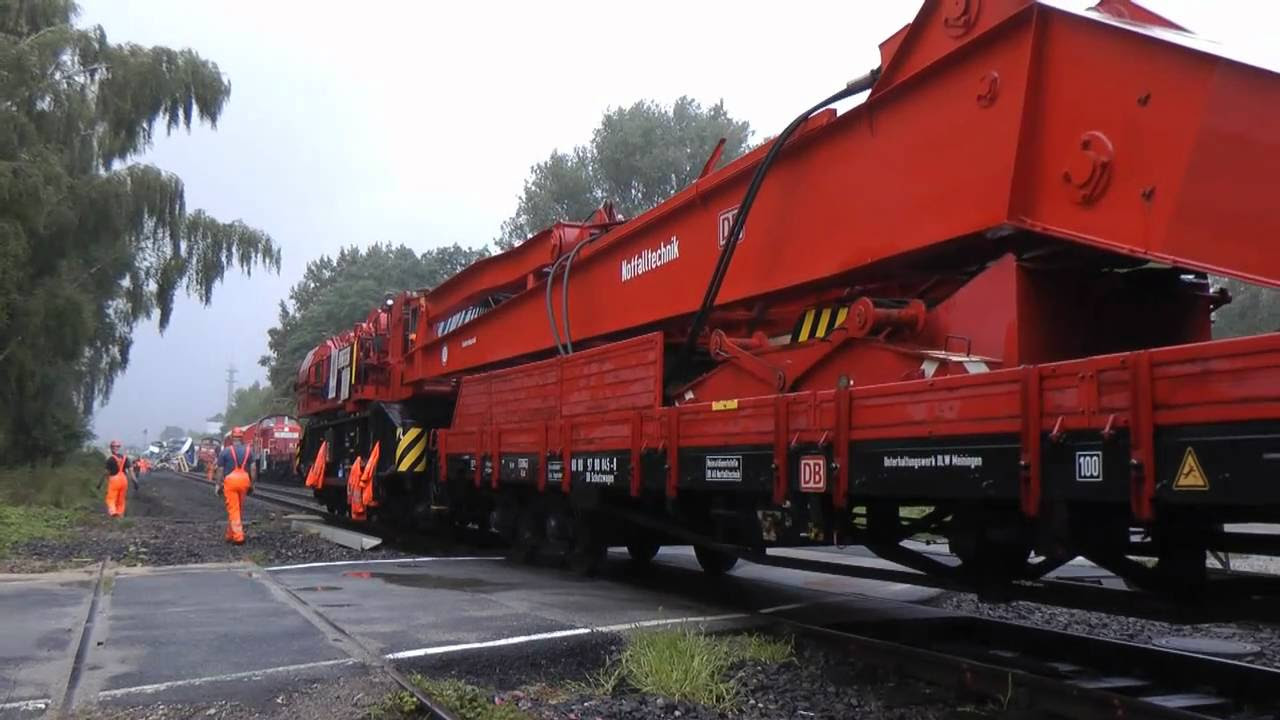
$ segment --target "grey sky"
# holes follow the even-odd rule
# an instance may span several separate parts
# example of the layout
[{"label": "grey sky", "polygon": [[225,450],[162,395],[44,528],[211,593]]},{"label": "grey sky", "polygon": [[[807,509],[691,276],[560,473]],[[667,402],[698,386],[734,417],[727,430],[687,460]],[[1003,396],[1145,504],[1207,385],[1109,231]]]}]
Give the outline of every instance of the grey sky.
[{"label": "grey sky", "polygon": [[[365,4],[250,0],[83,0],[82,22],[103,24],[111,40],[192,48],[218,63],[232,84],[232,97],[217,131],[202,129],[158,141],[146,161],[177,173],[186,181],[188,208],[205,208],[224,221],[239,218],[270,233],[284,249],[281,275],[232,276],[216,292],[210,309],[184,299],[163,338],[150,325],[138,327],[129,369],[94,422],[99,436],[135,441],[170,424],[196,428],[225,404],[225,366],[235,363],[241,386],[266,377],[256,360],[266,351],[266,330],[276,322],[276,307],[311,259],[349,244],[404,243],[419,250],[446,243],[487,244],[511,212],[529,167],[552,151],[584,143],[605,109],[649,97],[666,103],[685,93],[709,104],[723,98],[730,114],[749,121],[760,138],[777,132],[796,113],[878,63],[878,43],[911,19],[920,5],[914,0],[756,5],[717,1],[616,4],[591,2],[498,3],[370,2]],[[1210,37],[1263,45],[1262,32],[1278,14],[1270,0],[1152,0],[1145,4]]]}]

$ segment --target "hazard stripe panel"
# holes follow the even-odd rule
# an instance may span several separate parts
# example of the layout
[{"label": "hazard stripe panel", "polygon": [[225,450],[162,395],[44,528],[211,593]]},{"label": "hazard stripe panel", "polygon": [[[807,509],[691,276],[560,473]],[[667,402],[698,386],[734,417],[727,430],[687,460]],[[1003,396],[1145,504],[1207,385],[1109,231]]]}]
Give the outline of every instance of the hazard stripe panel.
[{"label": "hazard stripe panel", "polygon": [[843,325],[849,313],[850,305],[832,306],[806,309],[796,323],[791,336],[791,342],[805,342],[809,340],[825,338],[831,331]]},{"label": "hazard stripe panel", "polygon": [[427,470],[427,452],[428,436],[420,427],[413,427],[402,430],[397,446],[395,467],[398,472],[421,472]]}]

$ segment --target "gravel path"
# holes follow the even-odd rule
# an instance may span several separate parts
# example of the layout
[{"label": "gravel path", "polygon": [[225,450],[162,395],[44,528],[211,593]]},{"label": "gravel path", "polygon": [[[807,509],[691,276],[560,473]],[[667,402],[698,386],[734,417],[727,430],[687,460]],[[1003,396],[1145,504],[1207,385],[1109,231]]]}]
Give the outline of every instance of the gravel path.
[{"label": "gravel path", "polygon": [[399,556],[398,551],[380,548],[362,552],[338,546],[320,538],[291,530],[289,521],[282,518],[289,512],[250,497],[243,508],[247,542],[239,547],[224,542],[226,517],[222,499],[210,486],[165,472],[156,472],[143,479],[140,490],[129,489],[126,517],[121,521],[101,514],[88,516],[75,533],[60,539],[35,541],[14,548],[0,560],[0,572],[43,572],[82,566],[100,561],[106,555],[119,564],[157,566],[217,562],[251,561],[263,565],[355,559],[373,559]]},{"label": "gravel path", "polygon": [[1205,637],[1249,643],[1260,647],[1259,653],[1250,657],[1237,659],[1259,665],[1280,668],[1280,626],[1251,622],[1184,625],[1024,602],[990,603],[979,602],[973,594],[947,593],[928,603],[936,607],[998,620],[1014,621],[1051,629],[1132,642],[1148,644],[1160,638],[1183,637]]}]

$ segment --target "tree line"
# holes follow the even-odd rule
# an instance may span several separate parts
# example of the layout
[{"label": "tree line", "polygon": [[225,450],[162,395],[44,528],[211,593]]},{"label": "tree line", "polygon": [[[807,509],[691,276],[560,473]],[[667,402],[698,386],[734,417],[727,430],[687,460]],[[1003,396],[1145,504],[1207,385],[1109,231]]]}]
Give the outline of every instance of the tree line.
[{"label": "tree line", "polygon": [[238,221],[226,222],[187,207],[180,177],[134,160],[152,146],[155,137],[203,124],[214,128],[230,96],[230,84],[214,63],[189,50],[111,43],[100,26],[77,27],[78,7],[70,0],[0,0],[0,464],[63,458],[90,438],[89,421],[95,404],[108,398],[113,382],[128,365],[133,327],[153,319],[163,331],[168,324],[179,292],[210,304],[213,292],[228,271],[279,270],[281,253],[268,234]]}]

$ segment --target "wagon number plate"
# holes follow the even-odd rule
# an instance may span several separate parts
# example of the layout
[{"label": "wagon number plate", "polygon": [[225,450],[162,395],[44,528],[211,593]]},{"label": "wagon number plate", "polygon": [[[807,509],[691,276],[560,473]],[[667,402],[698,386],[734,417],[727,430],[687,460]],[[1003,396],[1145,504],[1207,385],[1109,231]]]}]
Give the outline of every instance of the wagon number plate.
[{"label": "wagon number plate", "polygon": [[801,457],[799,467],[800,478],[799,483],[799,488],[801,492],[821,493],[826,491],[827,484],[826,471],[826,457],[821,455],[807,455]]}]

